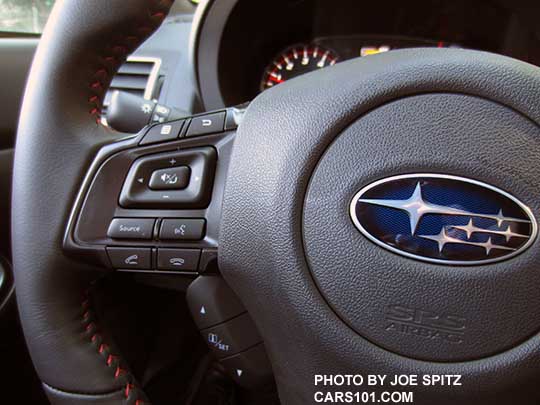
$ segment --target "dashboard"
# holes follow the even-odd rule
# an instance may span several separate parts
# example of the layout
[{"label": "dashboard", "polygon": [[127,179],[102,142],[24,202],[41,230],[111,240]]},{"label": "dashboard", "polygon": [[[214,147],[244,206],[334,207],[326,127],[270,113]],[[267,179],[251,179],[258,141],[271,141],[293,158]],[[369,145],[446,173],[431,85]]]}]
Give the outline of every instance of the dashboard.
[{"label": "dashboard", "polygon": [[357,57],[369,57],[375,54],[409,47],[461,47],[499,53],[540,65],[540,31],[534,17],[540,10],[539,5],[529,7],[526,2],[501,0],[417,0],[409,2],[382,0],[375,2],[352,0],[276,0],[270,3],[245,0],[213,0],[202,4],[197,11],[191,41],[191,51],[200,98],[206,110],[244,103],[252,99],[261,92],[300,75]]}]

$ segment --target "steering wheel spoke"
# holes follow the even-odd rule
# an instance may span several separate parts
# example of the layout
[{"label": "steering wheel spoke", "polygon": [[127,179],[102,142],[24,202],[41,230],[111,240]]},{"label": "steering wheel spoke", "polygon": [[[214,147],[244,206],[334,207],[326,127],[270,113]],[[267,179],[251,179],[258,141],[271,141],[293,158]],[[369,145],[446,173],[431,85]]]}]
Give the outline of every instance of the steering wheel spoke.
[{"label": "steering wheel spoke", "polygon": [[239,117],[238,110],[233,108],[158,124],[145,129],[137,136],[107,145],[98,152],[82,185],[69,220],[64,239],[64,248],[75,258],[106,268],[126,272],[140,272],[156,274],[179,274],[194,276],[216,268],[217,243],[221,214],[222,197],[236,125],[235,117]]}]

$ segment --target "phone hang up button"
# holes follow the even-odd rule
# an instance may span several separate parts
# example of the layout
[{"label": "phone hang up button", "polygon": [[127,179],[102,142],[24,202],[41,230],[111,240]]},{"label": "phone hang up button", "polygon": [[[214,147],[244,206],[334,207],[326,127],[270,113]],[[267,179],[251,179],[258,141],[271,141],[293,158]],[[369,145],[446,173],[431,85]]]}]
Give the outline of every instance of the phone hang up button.
[{"label": "phone hang up button", "polygon": [[192,272],[197,270],[200,256],[200,249],[162,249],[164,248],[158,250],[158,255],[157,266],[159,270],[163,270],[185,272]]}]

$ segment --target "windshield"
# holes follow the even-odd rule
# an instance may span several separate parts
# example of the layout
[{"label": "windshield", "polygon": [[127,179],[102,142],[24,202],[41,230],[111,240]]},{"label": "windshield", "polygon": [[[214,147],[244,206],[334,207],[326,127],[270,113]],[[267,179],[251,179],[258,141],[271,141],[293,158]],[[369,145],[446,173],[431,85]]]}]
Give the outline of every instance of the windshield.
[{"label": "windshield", "polygon": [[34,34],[39,34],[42,32],[55,0],[0,0],[0,31],[5,32],[14,32]]}]

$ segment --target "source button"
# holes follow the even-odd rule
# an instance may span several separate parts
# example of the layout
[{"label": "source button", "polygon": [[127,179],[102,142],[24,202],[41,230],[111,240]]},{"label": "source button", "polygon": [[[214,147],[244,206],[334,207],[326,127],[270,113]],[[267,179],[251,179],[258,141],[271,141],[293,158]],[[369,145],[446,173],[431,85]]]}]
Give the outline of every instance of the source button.
[{"label": "source button", "polygon": [[108,229],[107,236],[114,239],[137,239],[150,240],[152,237],[155,220],[154,218],[114,218],[111,223]]}]

